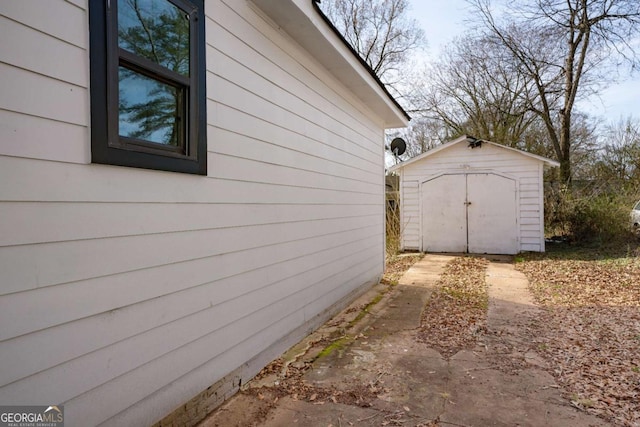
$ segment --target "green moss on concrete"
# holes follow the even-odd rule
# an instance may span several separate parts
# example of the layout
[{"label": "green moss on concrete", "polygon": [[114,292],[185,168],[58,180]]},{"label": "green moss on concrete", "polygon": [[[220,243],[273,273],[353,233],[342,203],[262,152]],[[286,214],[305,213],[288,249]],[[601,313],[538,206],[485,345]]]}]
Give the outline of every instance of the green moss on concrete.
[{"label": "green moss on concrete", "polygon": [[354,319],[349,322],[348,327],[350,328],[354,326],[368,314],[370,309],[381,301],[383,297],[385,292],[381,293],[379,293],[373,300],[366,305]]},{"label": "green moss on concrete", "polygon": [[334,351],[339,351],[343,350],[346,346],[348,344],[354,339],[348,336],[344,336],[334,341],[326,347],[316,356],[316,360],[326,357],[330,356]]},{"label": "green moss on concrete", "polygon": [[[316,360],[329,356],[336,351],[341,351],[355,339],[349,335],[344,335],[335,340],[318,353],[319,354],[313,359]],[[370,309],[380,302],[388,291],[388,290],[381,292],[372,299],[358,314],[355,318],[348,323],[347,329],[350,329],[363,319],[370,311]]]}]

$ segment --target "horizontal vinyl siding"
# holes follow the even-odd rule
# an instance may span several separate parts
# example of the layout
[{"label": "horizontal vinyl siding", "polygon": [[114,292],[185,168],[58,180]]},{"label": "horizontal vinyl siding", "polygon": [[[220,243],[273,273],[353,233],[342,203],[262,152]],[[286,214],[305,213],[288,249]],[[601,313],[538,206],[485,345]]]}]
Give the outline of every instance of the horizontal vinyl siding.
[{"label": "horizontal vinyl siding", "polygon": [[[252,258],[243,259],[241,255],[236,258],[236,265],[218,265],[217,274],[223,274],[229,270],[237,275],[256,264],[272,250],[280,252],[284,243],[300,241],[302,246],[306,242],[319,244],[312,239],[332,235],[333,239],[351,234],[360,237],[363,229],[370,235],[380,224],[379,218],[370,216],[345,220],[329,220],[292,223],[261,227],[254,226],[237,229],[224,229],[220,231],[171,233],[140,237],[118,238],[103,242],[99,250],[92,250],[90,241],[79,241],[80,245],[71,245],[75,242],[59,244],[42,252],[16,251],[17,255],[9,258],[20,268],[5,266],[4,271],[21,271],[30,266],[20,260],[26,258],[43,261],[37,274],[52,276],[50,280],[59,282],[27,292],[15,292],[6,296],[1,302],[1,319],[6,321],[1,338],[10,338],[14,329],[17,333],[44,328],[82,316],[114,309],[127,303],[139,302],[183,289],[190,281],[175,277],[170,283],[155,276],[160,268],[169,276],[172,270],[200,278],[199,271],[189,273],[190,267],[187,263],[206,259],[215,264],[215,257],[230,253],[247,251]],[[28,303],[34,310],[52,307],[57,303],[61,309],[30,317],[30,313],[20,310]],[[30,273],[4,276],[7,283],[26,282],[37,277]],[[75,306],[66,308],[66,297],[69,293],[75,295]],[[140,278],[140,284],[133,289],[127,289],[128,283]],[[264,248],[257,253],[248,251],[257,248]],[[9,319],[22,320],[22,324],[16,321],[9,323]],[[104,258],[111,260],[108,265],[104,265]],[[209,278],[215,279],[213,272],[209,271]],[[170,266],[166,266],[166,258],[170,258]],[[150,277],[156,280],[145,285]],[[197,282],[190,285],[195,286],[203,282]]]},{"label": "horizontal vinyl siding", "polygon": [[[204,179],[183,174],[98,165],[90,166],[66,164],[58,162],[34,162],[27,159],[14,159],[0,156],[0,168],[6,175],[7,184],[3,191],[3,201],[83,202],[146,203],[194,203],[287,204],[380,204],[379,196],[369,194],[360,194],[355,196],[347,188],[343,191],[333,191],[313,187],[313,183],[292,182],[288,185],[275,185],[261,182],[215,179]],[[222,161],[221,157],[210,154],[210,174],[215,175],[215,163]],[[371,188],[384,188],[381,179],[376,178],[376,182],[371,182]],[[327,161],[327,168],[332,165]]]},{"label": "horizontal vinyl siding", "polygon": [[[373,215],[369,205],[351,205],[348,210],[342,205],[326,204],[250,204],[178,203],[115,203],[111,202],[97,203],[74,203],[74,213],[75,223],[68,222],[68,204],[61,202],[16,202],[14,203],[0,203],[0,218],[16,218],[12,223],[5,221],[0,222],[0,247],[31,244],[132,236],[137,236],[184,231],[201,231],[293,222],[364,217]],[[142,215],[147,220],[143,223],[134,221]]]},{"label": "horizontal vinyl siding", "polygon": [[[86,63],[86,49],[69,43],[63,40],[55,38],[48,34],[38,31],[19,22],[0,16],[0,27],[2,31],[12,35],[13,40],[20,40],[20,43],[2,43],[2,55],[3,61],[16,67],[81,87],[85,87],[88,80],[88,70],[84,67],[73,67],[68,64],[81,64]],[[75,20],[80,23],[83,18],[83,14],[76,13]],[[25,50],[30,52],[30,55],[24,55]]]},{"label": "horizontal vinyl siding", "polygon": [[[262,282],[260,289],[247,291],[243,294],[217,302],[211,296],[215,289],[203,295],[203,291],[172,296],[172,304],[190,303],[195,305],[194,297],[208,297],[207,306],[187,315],[126,338],[98,351],[91,352],[28,378],[0,391],[0,398],[4,402],[9,402],[17,395],[29,394],[29,399],[36,401],[47,401],[47,397],[55,395],[57,401],[66,401],[126,373],[135,376],[135,369],[171,351],[190,352],[189,346],[211,335],[242,341],[264,326],[299,310],[321,296],[315,286],[320,286],[329,291],[335,286],[342,286],[341,277],[364,272],[358,269],[363,265],[375,268],[365,252],[358,252],[342,253],[340,260],[335,257],[331,263],[309,266],[307,270],[287,278],[286,271],[275,273],[276,280],[272,283],[254,273],[253,280]],[[212,358],[228,348],[214,340],[208,351],[198,355],[203,362]],[[82,371],[83,375],[66,382],[66,387],[60,387],[60,383],[65,383],[65,376],[74,371]],[[240,327],[236,324],[252,318],[260,320],[250,328]],[[246,310],[247,305],[254,307],[251,311]],[[105,365],[104,357],[108,357],[109,363]],[[272,313],[271,317],[264,317],[266,313]],[[369,247],[377,243],[369,241]],[[181,369],[196,367],[187,365]],[[238,333],[239,329],[248,333]]]},{"label": "horizontal vinyl siding", "polygon": [[[208,81],[219,89],[212,93],[214,101],[223,106],[236,110],[287,131],[294,137],[306,136],[302,139],[321,144],[319,148],[328,145],[342,153],[342,161],[355,167],[379,169],[377,162],[379,150],[368,141],[379,139],[380,135],[371,131],[370,123],[364,124],[354,118],[347,123],[336,120],[334,113],[356,115],[356,110],[343,103],[328,102],[324,94],[330,88],[299,80],[310,73],[280,48],[273,54],[280,60],[277,65],[273,61],[273,56],[265,55],[265,49],[272,49],[260,31],[273,30],[263,22],[254,22],[259,28],[248,27],[245,35],[252,35],[259,38],[253,44],[239,38],[232,33],[239,26],[248,26],[241,18],[228,9],[224,9],[214,17],[208,37],[221,39],[215,48],[209,46],[207,58],[218,72],[208,74]],[[212,124],[227,129],[227,121],[218,115]],[[240,124],[247,122],[244,117]],[[280,67],[288,65],[286,70]]]},{"label": "horizontal vinyl siding", "polygon": [[325,69],[245,2],[210,0],[206,1],[207,65],[208,177],[90,164],[87,13],[84,0],[29,1],[0,4],[0,33],[6,40],[28,40],[0,50],[0,215],[0,268],[3,277],[0,292],[0,401],[9,404],[64,403],[67,425],[144,425],[153,423],[201,391],[278,342],[291,342],[291,333],[326,314],[337,303],[380,278],[384,260],[383,130],[379,118],[361,113],[368,109],[332,78]]},{"label": "horizontal vinyl siding", "polygon": [[[194,270],[186,279],[182,271],[165,268],[152,273],[136,275],[131,281],[111,282],[109,290],[99,286],[101,281],[85,282],[98,298],[81,295],[77,304],[69,308],[73,313],[55,316],[51,315],[37,321],[24,320],[29,316],[11,311],[18,316],[15,320],[28,321],[31,329],[40,328],[38,332],[28,335],[20,335],[21,327],[11,328],[8,332],[16,336],[12,345],[0,348],[3,364],[7,369],[0,373],[2,383],[12,382],[23,377],[32,370],[40,371],[101,348],[106,345],[154,328],[158,325],[168,323],[197,312],[211,309],[215,306],[217,311],[224,307],[225,302],[249,297],[257,281],[266,289],[284,280],[302,281],[348,258],[360,248],[373,246],[376,242],[368,235],[371,230],[363,229],[344,237],[344,233],[307,240],[304,246],[301,242],[284,244],[263,249],[223,255],[212,259],[194,261],[184,266],[183,271]],[[107,298],[111,294],[123,294],[127,286],[136,287],[141,302],[112,312],[110,306],[122,306],[122,297]],[[261,263],[253,265],[252,271],[244,271],[237,266],[241,257],[259,257]],[[46,353],[34,351],[52,340],[68,345],[53,348]],[[112,326],[101,334],[87,335],[90,330],[101,329],[106,325]],[[67,317],[86,318],[84,322],[64,321]],[[40,304],[36,301],[34,309],[44,309],[48,307],[46,301]],[[89,304],[88,308],[76,307],[82,303]],[[174,282],[184,280],[179,287]]]},{"label": "horizontal vinyl siding", "polygon": [[[20,23],[36,32],[48,35],[53,39],[57,39],[74,46],[86,49],[88,45],[88,33],[86,25],[80,25],[86,21],[86,0],[69,1],[57,0],[42,1],[38,0],[24,0],[17,2],[12,1],[0,2],[0,15]],[[51,64],[53,68],[61,64]]]},{"label": "horizontal vinyl siding", "polygon": [[[41,2],[34,0],[26,0],[22,2],[0,2],[0,39],[12,41],[0,44],[0,143],[0,155],[24,157],[79,163],[87,163],[90,158],[87,141],[88,133],[88,59],[86,51],[88,43],[87,18],[85,10],[71,3],[60,0]],[[27,144],[29,140],[42,142],[39,144]]]},{"label": "horizontal vinyl siding", "polygon": [[[5,105],[0,107],[0,155],[24,157],[78,163],[88,163],[90,159],[90,150],[86,143],[88,135],[88,128],[84,125],[72,124],[42,117],[18,113],[4,109]],[[42,144],[25,144],[24,141],[47,141]]]},{"label": "horizontal vinyl siding", "polygon": [[522,182],[530,185],[536,183],[538,178],[538,161],[523,156],[513,152],[488,145],[483,146],[480,150],[476,149],[472,150],[467,148],[465,144],[458,144],[426,158],[422,161],[414,163],[405,167],[404,172],[405,179],[422,179],[443,172],[468,170],[469,172],[494,170],[516,177],[521,180],[530,179],[530,182]]},{"label": "horizontal vinyl siding", "polygon": [[88,122],[88,102],[87,89],[67,82],[45,76],[29,70],[22,69],[12,65],[0,62],[0,73],[3,77],[0,81],[0,92],[2,96],[0,100],[0,109],[33,116],[74,125],[86,126]]},{"label": "horizontal vinyl siding", "polygon": [[419,206],[419,188],[413,188],[415,182],[421,182],[433,176],[443,173],[466,173],[495,171],[515,178],[519,182],[518,195],[519,216],[518,221],[520,245],[521,250],[530,250],[537,251],[541,250],[544,236],[541,200],[541,169],[540,162],[513,152],[488,145],[483,145],[481,149],[468,149],[465,143],[461,143],[448,148],[407,166],[402,170],[403,182],[410,182],[411,188],[403,190],[404,226],[403,242],[406,249],[413,249],[419,247],[420,240],[419,231],[420,227]]},{"label": "horizontal vinyl siding", "polygon": [[[347,153],[326,146],[317,147],[318,144],[306,138],[289,133],[263,122],[247,131],[243,131],[248,135],[239,134],[237,129],[232,130],[212,128],[216,130],[209,132],[209,140],[225,140],[226,144],[216,147],[215,153],[220,155],[235,156],[250,160],[297,169],[304,166],[304,170],[347,179],[355,183],[359,182],[370,183],[372,179],[377,179],[380,174],[375,172],[366,164],[361,168],[356,167]],[[229,129],[231,122],[237,122],[238,129],[242,129],[242,123],[251,118],[240,114],[233,114],[224,124]],[[289,146],[277,145],[269,141],[281,141]]]}]

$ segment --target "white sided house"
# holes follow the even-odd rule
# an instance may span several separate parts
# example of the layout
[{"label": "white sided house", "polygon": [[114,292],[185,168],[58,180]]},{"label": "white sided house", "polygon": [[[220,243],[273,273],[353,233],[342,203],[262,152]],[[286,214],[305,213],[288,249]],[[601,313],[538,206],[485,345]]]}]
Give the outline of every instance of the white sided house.
[{"label": "white sided house", "polygon": [[481,141],[469,136],[464,136],[426,152],[407,161],[394,166],[389,170],[400,175],[400,195],[401,249],[406,250],[417,250],[427,252],[451,252],[501,254],[514,254],[524,251],[545,252],[544,221],[543,173],[545,168],[560,166],[557,162],[542,157],[487,141]]},{"label": "white sided house", "polygon": [[0,0],[0,278],[0,402],[4,405],[64,405],[65,426],[130,426],[195,424],[265,365],[378,281],[384,269],[384,129],[405,126],[409,118],[326,20],[313,0]]}]

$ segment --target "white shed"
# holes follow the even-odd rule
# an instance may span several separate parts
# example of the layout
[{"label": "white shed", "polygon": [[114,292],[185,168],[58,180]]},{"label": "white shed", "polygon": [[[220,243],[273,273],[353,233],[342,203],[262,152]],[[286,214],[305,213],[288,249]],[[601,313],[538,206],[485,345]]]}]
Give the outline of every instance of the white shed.
[{"label": "white shed", "polygon": [[[146,426],[170,416],[162,425],[193,425],[280,354],[379,280],[384,270],[384,128],[406,126],[408,117],[328,23],[313,0],[33,0],[0,2],[0,390],[2,405],[64,405],[65,426]],[[171,50],[158,48],[154,43],[174,43]]]},{"label": "white shed", "polygon": [[481,141],[469,136],[463,136],[390,168],[400,176],[400,216],[402,237],[400,246],[404,250],[416,250],[428,252],[446,252],[514,254],[524,251],[544,252],[545,248],[544,233],[544,222],[543,173],[545,168],[560,166],[555,161],[488,141]]}]

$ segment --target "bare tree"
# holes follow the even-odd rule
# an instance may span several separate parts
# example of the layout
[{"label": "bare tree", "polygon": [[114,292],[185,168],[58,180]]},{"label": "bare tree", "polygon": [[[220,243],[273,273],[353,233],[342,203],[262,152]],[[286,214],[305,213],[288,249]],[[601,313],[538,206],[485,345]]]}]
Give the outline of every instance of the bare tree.
[{"label": "bare tree", "polygon": [[389,143],[396,137],[402,138],[407,144],[405,153],[400,156],[392,156],[391,163],[395,164],[401,161],[407,160],[423,153],[439,145],[452,139],[452,135],[437,121],[426,117],[418,117],[413,120],[409,128],[395,130],[388,133],[387,138]]},{"label": "bare tree", "polygon": [[613,183],[617,185],[629,185],[637,187],[640,182],[640,121],[630,116],[607,126],[603,136],[603,143],[599,155],[599,159],[596,165],[596,176],[601,180]]},{"label": "bare tree", "polygon": [[611,74],[622,60],[628,60],[632,67],[637,66],[637,59],[632,42],[640,33],[640,2],[636,0],[528,0],[515,3],[509,17],[502,22],[498,22],[489,0],[468,0],[474,5],[490,35],[508,51],[517,63],[521,72],[533,82],[535,90],[530,100],[530,107],[543,121],[557,158],[561,164],[560,173],[563,180],[570,183],[572,175],[571,147],[572,143],[572,118],[577,100],[582,96],[589,95],[611,80]]},{"label": "bare tree", "polygon": [[323,0],[320,4],[323,11],[354,49],[372,69],[383,82],[397,93],[403,93],[398,85],[405,76],[405,68],[411,60],[412,53],[425,45],[424,31],[420,28],[416,20],[409,17],[409,0]]},{"label": "bare tree", "polygon": [[529,106],[529,92],[533,89],[530,80],[520,72],[510,55],[504,53],[504,48],[489,38],[482,35],[469,34],[455,40],[445,51],[442,57],[431,65],[424,78],[422,88],[415,103],[422,106],[425,115],[442,123],[452,136],[467,134],[514,147],[535,117]]}]

